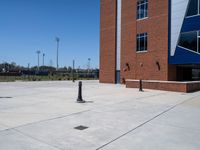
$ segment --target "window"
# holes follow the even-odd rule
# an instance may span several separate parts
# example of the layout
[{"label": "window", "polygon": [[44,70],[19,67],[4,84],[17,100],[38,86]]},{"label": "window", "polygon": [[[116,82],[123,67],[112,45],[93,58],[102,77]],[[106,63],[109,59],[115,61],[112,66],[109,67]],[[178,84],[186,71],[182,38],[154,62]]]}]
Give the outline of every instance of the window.
[{"label": "window", "polygon": [[192,80],[195,80],[193,81],[197,80],[196,81],[199,80],[200,80],[200,68],[198,68],[194,69],[196,68],[192,69]]},{"label": "window", "polygon": [[200,14],[200,0],[198,1],[198,5],[199,3],[198,8]]},{"label": "window", "polygon": [[200,0],[190,0],[189,5],[188,7],[186,16],[190,16],[199,15],[200,11]]},{"label": "window", "polygon": [[137,50],[138,52],[143,51],[147,51],[147,33],[140,33],[142,34],[137,34]]},{"label": "window", "polygon": [[195,51],[197,51],[197,32],[190,32],[186,33],[182,33],[180,36],[179,45],[182,47]]},{"label": "window", "polygon": [[148,0],[138,0],[137,3],[137,19],[139,19],[146,18],[148,15]]},{"label": "window", "polygon": [[193,31],[191,32],[181,33],[179,40],[179,44],[178,45],[184,48],[200,53],[200,31]]},{"label": "window", "polygon": [[198,43],[197,48],[198,46],[197,52],[200,53],[200,31],[198,31],[197,42]]}]

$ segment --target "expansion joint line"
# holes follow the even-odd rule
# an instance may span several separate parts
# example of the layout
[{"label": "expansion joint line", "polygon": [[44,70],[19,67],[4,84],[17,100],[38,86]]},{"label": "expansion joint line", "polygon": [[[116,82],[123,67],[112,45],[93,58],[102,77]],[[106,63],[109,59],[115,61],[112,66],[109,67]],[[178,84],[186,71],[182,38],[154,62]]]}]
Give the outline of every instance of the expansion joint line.
[{"label": "expansion joint line", "polygon": [[[0,131],[1,132],[11,130],[17,130],[17,128],[19,128],[31,125],[45,122],[55,120],[64,118],[74,115],[76,115],[90,111],[92,110],[85,110],[83,111],[82,111],[74,113],[61,116],[56,117],[43,120],[35,122],[28,123],[23,125],[18,125],[20,126],[13,127],[3,130]],[[6,126],[7,128],[7,125],[3,125]]]},{"label": "expansion joint line", "polygon": [[22,135],[32,139],[36,141],[49,146],[50,147],[52,147],[59,150],[65,150],[58,147],[48,143],[44,141],[29,135],[24,133],[17,129],[11,129],[14,131],[20,133],[18,134],[22,134]]},{"label": "expansion joint line", "polygon": [[190,101],[190,100],[195,98],[199,96],[195,96],[191,98],[186,100],[171,107],[162,112],[148,120],[132,129],[128,131],[116,138],[103,145],[96,149],[97,150],[99,150],[112,143],[123,137],[128,134],[141,127],[155,119],[168,112],[178,106],[188,101]]}]

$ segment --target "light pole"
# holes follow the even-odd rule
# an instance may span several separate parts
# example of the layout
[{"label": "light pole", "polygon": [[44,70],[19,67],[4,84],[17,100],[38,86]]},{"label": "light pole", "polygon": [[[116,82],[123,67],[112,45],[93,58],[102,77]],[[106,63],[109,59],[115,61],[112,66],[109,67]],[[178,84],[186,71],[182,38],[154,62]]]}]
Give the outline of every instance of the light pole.
[{"label": "light pole", "polygon": [[73,64],[72,73],[72,81],[75,82],[74,75],[75,64],[75,60],[73,60]]},{"label": "light pole", "polygon": [[2,70],[4,73],[6,70],[6,63],[7,62],[3,61],[4,68]]},{"label": "light pole", "polygon": [[44,65],[44,61],[45,53],[43,53],[43,67]]},{"label": "light pole", "polygon": [[39,51],[36,51],[36,52],[38,56],[38,71],[39,69],[39,56],[41,52],[42,51],[37,50]]},{"label": "light pole", "polygon": [[49,64],[52,68],[53,66],[53,61],[54,60],[50,59]]},{"label": "light pole", "polygon": [[58,54],[59,46],[60,38],[56,37],[55,39],[57,43],[57,65],[56,69],[58,70],[59,65],[58,64]]},{"label": "light pole", "polygon": [[30,63],[28,63],[28,80],[30,77]]},{"label": "light pole", "polygon": [[88,58],[88,74],[90,70],[90,64],[91,58]]}]

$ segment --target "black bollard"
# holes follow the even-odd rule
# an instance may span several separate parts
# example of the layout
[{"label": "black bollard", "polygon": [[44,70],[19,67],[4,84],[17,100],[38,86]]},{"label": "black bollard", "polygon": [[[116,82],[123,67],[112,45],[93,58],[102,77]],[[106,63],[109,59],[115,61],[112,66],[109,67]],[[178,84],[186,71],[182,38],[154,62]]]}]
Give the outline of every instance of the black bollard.
[{"label": "black bollard", "polygon": [[143,92],[142,84],[142,80],[140,78],[139,85],[139,91],[142,92]]},{"label": "black bollard", "polygon": [[85,103],[85,102],[82,98],[82,82],[80,80],[79,82],[78,95],[77,102],[80,103]]}]

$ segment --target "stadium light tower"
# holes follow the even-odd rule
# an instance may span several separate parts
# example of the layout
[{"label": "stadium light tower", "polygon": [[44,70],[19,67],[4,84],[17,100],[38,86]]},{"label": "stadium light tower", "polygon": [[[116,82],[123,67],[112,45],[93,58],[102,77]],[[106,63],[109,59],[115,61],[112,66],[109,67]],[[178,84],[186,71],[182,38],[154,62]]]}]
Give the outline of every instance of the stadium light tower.
[{"label": "stadium light tower", "polygon": [[88,58],[88,67],[87,65],[88,69],[88,74],[90,70],[90,66],[91,58]]},{"label": "stadium light tower", "polygon": [[55,39],[57,43],[57,65],[56,69],[58,70],[59,67],[58,62],[58,55],[59,45],[60,39],[61,38],[57,37]]},{"label": "stadium light tower", "polygon": [[45,53],[43,53],[43,67],[44,65],[44,61]]},{"label": "stadium light tower", "polygon": [[36,51],[36,52],[38,56],[38,71],[39,69],[39,56],[41,52],[42,51],[37,50],[39,51]]}]

